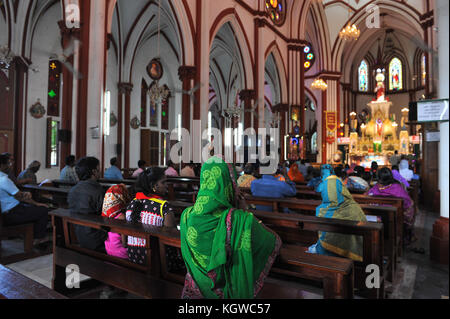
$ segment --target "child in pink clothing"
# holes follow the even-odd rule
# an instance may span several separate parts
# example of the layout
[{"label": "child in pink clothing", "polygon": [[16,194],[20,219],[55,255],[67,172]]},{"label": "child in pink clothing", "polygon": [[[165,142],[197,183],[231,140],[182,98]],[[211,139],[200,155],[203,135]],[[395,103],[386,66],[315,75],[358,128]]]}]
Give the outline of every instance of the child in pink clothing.
[{"label": "child in pink clothing", "polygon": [[[125,185],[122,184],[118,185],[114,185],[106,192],[105,197],[103,204],[102,216],[104,217],[117,219],[122,220],[126,220],[125,214],[124,214],[128,204],[131,200],[127,189]],[[124,259],[128,259],[128,255],[126,245],[127,241],[126,236],[115,233],[109,232],[107,240],[105,242],[105,247],[107,254],[113,256]]]}]

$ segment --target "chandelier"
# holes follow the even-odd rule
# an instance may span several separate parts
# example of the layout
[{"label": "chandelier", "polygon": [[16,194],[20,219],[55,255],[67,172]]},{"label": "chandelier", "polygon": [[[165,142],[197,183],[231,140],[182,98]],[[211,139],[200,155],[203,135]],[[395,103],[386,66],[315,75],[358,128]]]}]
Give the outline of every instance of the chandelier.
[{"label": "chandelier", "polygon": [[14,56],[10,49],[9,50],[8,46],[0,46],[0,69],[9,69],[10,66],[13,60]]},{"label": "chandelier", "polygon": [[311,87],[312,89],[324,91],[327,90],[328,86],[323,80],[318,78],[311,84]]},{"label": "chandelier", "polygon": [[241,116],[242,112],[242,108],[235,103],[230,107],[226,109],[224,109],[224,113],[225,117],[230,118],[238,118]]},{"label": "chandelier", "polygon": [[170,90],[165,86],[159,86],[159,84],[157,80],[156,83],[150,87],[149,92],[150,99],[151,103],[157,105],[161,104],[162,101],[168,98],[170,94]]},{"label": "chandelier", "polygon": [[350,26],[350,21],[347,26],[341,30],[339,34],[340,38],[346,41],[358,40],[358,39],[360,35],[360,31],[356,26],[355,24],[351,25]]}]

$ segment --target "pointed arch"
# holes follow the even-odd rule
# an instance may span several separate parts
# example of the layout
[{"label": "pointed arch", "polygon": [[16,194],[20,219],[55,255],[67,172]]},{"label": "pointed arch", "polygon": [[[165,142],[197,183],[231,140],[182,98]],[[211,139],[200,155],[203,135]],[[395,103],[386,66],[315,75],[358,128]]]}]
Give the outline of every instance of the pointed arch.
[{"label": "pointed arch", "polygon": [[210,45],[209,52],[211,52],[214,40],[217,34],[223,26],[227,23],[229,23],[234,34],[244,68],[244,73],[245,83],[246,88],[253,88],[254,82],[254,76],[253,72],[255,63],[254,65],[253,55],[251,51],[251,46],[241,20],[238,14],[234,8],[229,8],[219,13],[217,17],[213,23],[210,32]]},{"label": "pointed arch", "polygon": [[270,55],[272,55],[274,59],[278,72],[280,83],[280,103],[287,103],[288,95],[288,80],[286,68],[286,65],[276,40],[274,40],[269,46],[266,51],[265,56],[265,60],[266,62]]}]

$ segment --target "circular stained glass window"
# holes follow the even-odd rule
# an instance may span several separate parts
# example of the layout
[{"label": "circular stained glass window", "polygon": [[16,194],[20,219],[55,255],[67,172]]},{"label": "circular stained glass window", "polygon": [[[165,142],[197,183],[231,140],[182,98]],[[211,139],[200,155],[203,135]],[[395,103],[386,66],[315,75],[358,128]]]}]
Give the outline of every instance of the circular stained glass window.
[{"label": "circular stained glass window", "polygon": [[305,72],[309,70],[314,64],[316,56],[312,47],[310,44],[307,44],[304,49],[304,64]]},{"label": "circular stained glass window", "polygon": [[266,10],[274,24],[278,26],[282,26],[284,23],[286,19],[286,0],[265,0]]}]

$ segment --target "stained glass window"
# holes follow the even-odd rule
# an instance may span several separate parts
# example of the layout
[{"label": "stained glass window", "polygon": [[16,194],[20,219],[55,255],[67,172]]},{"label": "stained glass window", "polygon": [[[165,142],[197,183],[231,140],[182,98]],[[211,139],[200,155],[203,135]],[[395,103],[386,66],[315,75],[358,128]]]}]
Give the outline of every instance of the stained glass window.
[{"label": "stained glass window", "polygon": [[314,65],[315,59],[316,58],[311,45],[309,45],[309,44],[305,46],[304,51],[304,64],[305,72],[309,70]]},{"label": "stained glass window", "polygon": [[426,84],[426,74],[427,76],[426,69],[426,58],[425,54],[422,54],[421,61],[421,72],[422,86],[425,86]]},{"label": "stained glass window", "polygon": [[60,96],[61,72],[62,72],[61,67],[61,63],[57,60],[49,60],[48,87],[48,110],[47,112],[49,116],[53,116],[57,117],[59,116]]},{"label": "stained glass window", "polygon": [[266,10],[274,24],[278,25],[279,26],[283,25],[286,19],[286,0],[265,0]]},{"label": "stained glass window", "polygon": [[363,60],[360,65],[359,70],[358,68],[359,86],[359,91],[362,92],[368,92],[368,66],[366,61],[364,60]]},{"label": "stained glass window", "polygon": [[397,58],[393,58],[390,63],[389,66],[389,90],[394,91],[399,91],[403,89],[403,81],[402,66],[402,62]]}]

